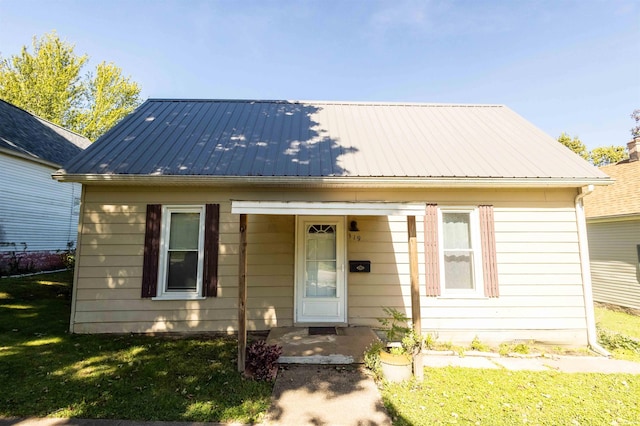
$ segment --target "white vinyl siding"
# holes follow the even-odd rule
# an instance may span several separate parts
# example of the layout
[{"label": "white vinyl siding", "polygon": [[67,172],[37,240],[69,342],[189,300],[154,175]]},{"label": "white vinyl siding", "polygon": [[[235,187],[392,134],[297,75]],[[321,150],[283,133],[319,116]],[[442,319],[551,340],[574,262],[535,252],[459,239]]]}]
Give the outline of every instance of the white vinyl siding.
[{"label": "white vinyl siding", "polygon": [[640,218],[634,220],[603,222],[588,222],[587,226],[593,290],[593,296],[595,301],[613,304],[636,309],[640,309],[640,267],[638,263],[638,251],[637,247],[640,243]]},{"label": "white vinyl siding", "polygon": [[[500,298],[428,298],[425,293],[424,244],[422,217],[417,217],[422,324],[425,330],[437,331],[440,340],[469,343],[476,334],[484,342],[500,342],[512,339],[534,339],[555,344],[582,344],[587,341],[576,223],[573,205],[574,190],[524,190],[340,191],[245,191],[229,192],[208,188],[113,188],[96,186],[87,188],[85,199],[73,328],[75,332],[145,332],[164,331],[187,332],[215,331],[232,332],[237,329],[239,216],[230,213],[230,199],[314,201],[347,201],[432,202],[444,206],[494,204]],[[150,203],[177,205],[220,203],[220,239],[218,297],[187,301],[153,301],[140,298],[146,207]],[[360,232],[347,234],[347,260],[371,260],[371,273],[347,273],[348,305],[348,324],[378,326],[377,318],[383,315],[382,307],[389,306],[411,313],[409,267],[406,218],[399,216],[354,216],[346,217],[346,223],[356,220]],[[248,219],[248,275],[247,326],[251,331],[293,325],[295,221],[294,215],[250,215]]]},{"label": "white vinyl siding", "polygon": [[[0,182],[2,186],[0,193],[0,243],[16,243],[18,249],[22,251],[26,243],[26,252],[66,250],[69,242],[75,245],[78,227],[78,211],[77,204],[81,195],[81,185],[74,183],[61,183],[50,178],[55,168],[0,153]],[[1,244],[0,251],[13,251],[12,247]]]}]

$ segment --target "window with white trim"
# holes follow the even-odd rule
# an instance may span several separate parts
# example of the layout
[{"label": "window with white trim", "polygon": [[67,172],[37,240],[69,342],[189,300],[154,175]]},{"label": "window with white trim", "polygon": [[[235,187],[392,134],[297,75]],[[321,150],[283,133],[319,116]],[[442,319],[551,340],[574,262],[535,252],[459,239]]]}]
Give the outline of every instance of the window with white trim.
[{"label": "window with white trim", "polygon": [[441,208],[438,213],[439,221],[440,270],[441,292],[442,296],[484,296],[479,222],[478,211],[474,208]]},{"label": "window with white trim", "polygon": [[193,299],[202,298],[204,260],[204,238],[205,206],[163,206],[160,242],[160,251],[157,298],[166,299]]}]

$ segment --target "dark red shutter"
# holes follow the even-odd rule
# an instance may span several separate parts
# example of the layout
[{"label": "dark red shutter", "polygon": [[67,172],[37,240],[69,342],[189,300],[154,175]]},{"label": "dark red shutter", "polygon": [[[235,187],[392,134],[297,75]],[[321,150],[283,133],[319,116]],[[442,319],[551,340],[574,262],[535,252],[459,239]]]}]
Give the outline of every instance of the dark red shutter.
[{"label": "dark red shutter", "polygon": [[439,257],[438,236],[438,225],[437,204],[427,204],[425,212],[424,223],[425,256],[426,284],[426,296],[431,297],[440,296],[441,292],[440,287]]},{"label": "dark red shutter", "polygon": [[219,204],[206,204],[205,224],[204,247],[204,279],[202,291],[204,297],[217,297],[218,273],[219,232],[219,223],[220,215]]},{"label": "dark red shutter", "polygon": [[493,206],[489,205],[480,205],[479,209],[482,255],[483,274],[484,286],[484,292],[486,297],[499,297],[499,292],[495,236],[494,215]]},{"label": "dark red shutter", "polygon": [[145,234],[144,255],[143,266],[142,289],[142,298],[148,298],[157,296],[157,288],[160,242],[160,237],[162,206],[159,204],[147,204]]}]

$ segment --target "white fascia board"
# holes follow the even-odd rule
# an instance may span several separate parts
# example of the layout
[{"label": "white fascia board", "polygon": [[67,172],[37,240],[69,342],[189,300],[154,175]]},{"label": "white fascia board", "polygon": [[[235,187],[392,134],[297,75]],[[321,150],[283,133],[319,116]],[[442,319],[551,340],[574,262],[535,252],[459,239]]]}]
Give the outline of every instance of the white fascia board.
[{"label": "white fascia board", "polygon": [[368,216],[420,216],[424,215],[425,209],[425,203],[400,203],[378,202],[312,202],[290,201],[252,201],[232,200],[231,213],[236,214],[284,215],[328,215],[345,216],[349,215]]},{"label": "white fascia board", "polygon": [[290,188],[444,188],[544,188],[552,187],[563,188],[572,188],[590,185],[608,185],[613,183],[613,179],[607,178],[469,178],[464,177],[440,178],[401,178],[361,177],[277,177],[261,176],[257,177],[235,176],[229,176],[221,177],[217,176],[175,175],[128,175],[106,174],[69,174],[62,170],[58,170],[52,177],[60,181],[99,185],[105,184],[124,185],[206,186],[213,185],[223,185],[227,187],[267,187]]}]

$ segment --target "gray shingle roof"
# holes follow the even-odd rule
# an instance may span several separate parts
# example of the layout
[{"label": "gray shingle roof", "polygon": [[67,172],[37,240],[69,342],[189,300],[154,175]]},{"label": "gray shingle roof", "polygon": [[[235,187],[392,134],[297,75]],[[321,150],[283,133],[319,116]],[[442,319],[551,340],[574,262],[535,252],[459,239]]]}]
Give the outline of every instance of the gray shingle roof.
[{"label": "gray shingle roof", "polygon": [[66,166],[63,173],[85,175],[94,174],[164,176],[183,175],[253,177],[317,177],[514,178],[606,179],[606,175],[580,158],[507,107],[499,105],[454,105],[285,101],[195,100],[157,100],[147,101]]},{"label": "gray shingle roof", "polygon": [[60,166],[70,160],[90,144],[88,139],[38,117],[7,102],[0,100],[0,148],[37,160],[43,160]]}]

